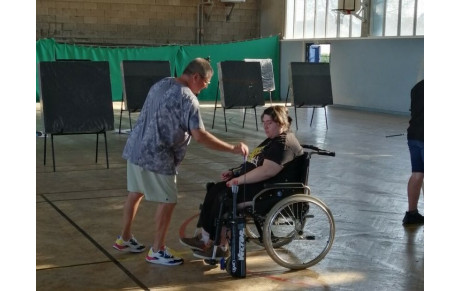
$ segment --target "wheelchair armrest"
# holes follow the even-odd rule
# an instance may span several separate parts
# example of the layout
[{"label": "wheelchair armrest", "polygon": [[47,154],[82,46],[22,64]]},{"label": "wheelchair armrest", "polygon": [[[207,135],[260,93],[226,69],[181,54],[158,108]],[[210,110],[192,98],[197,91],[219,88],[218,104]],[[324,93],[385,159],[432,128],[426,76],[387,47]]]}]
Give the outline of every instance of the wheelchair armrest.
[{"label": "wheelchair armrest", "polygon": [[288,182],[284,183],[274,183],[264,184],[264,188],[304,188],[305,186],[303,183],[299,182]]}]

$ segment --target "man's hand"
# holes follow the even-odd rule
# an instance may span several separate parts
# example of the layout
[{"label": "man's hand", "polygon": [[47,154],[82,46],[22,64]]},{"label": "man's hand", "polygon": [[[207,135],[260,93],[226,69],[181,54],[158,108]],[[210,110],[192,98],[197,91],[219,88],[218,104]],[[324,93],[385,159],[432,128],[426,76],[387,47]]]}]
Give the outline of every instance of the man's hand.
[{"label": "man's hand", "polygon": [[236,145],[234,145],[232,152],[236,154],[240,154],[246,157],[248,156],[249,152],[248,146],[245,144],[241,142]]}]

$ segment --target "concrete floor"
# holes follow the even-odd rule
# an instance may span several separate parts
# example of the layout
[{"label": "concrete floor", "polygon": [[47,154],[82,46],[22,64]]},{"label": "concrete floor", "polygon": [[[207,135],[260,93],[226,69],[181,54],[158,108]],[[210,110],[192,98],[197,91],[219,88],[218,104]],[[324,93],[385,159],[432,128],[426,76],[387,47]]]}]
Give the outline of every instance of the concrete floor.
[{"label": "concrete floor", "polygon": [[[219,180],[220,172],[243,162],[239,157],[206,149],[192,141],[180,170],[178,181],[179,199],[167,239],[167,245],[186,260],[183,266],[171,267],[152,265],[144,261],[145,254],[127,254],[118,252],[111,246],[120,232],[122,211],[126,193],[125,161],[120,156],[128,135],[118,133],[119,103],[114,103],[116,132],[108,132],[108,144],[110,169],[106,169],[103,142],[100,138],[99,161],[94,163],[96,135],[55,136],[56,173],[52,167],[50,139],[48,139],[47,164],[43,165],[43,138],[36,138],[36,290],[241,290],[424,290],[424,227],[405,228],[400,224],[407,206],[406,187],[410,172],[410,163],[405,134],[409,117],[352,110],[332,106],[328,108],[328,131],[326,127],[323,109],[317,109],[311,128],[309,125],[312,109],[297,109],[299,129],[296,133],[301,143],[312,144],[336,152],[336,158],[314,156],[311,163],[310,182],[312,194],[325,202],[333,213],[336,225],[336,237],[330,252],[320,263],[306,270],[290,271],[276,264],[261,247],[248,243],[247,274],[246,279],[234,279],[216,266],[210,266],[192,256],[192,252],[177,241],[180,234],[192,235],[199,205],[205,194],[205,182]],[[242,129],[242,110],[226,110],[228,131],[225,132],[222,108],[217,110],[215,128],[211,129],[214,107],[202,107],[202,115],[208,130],[217,136],[231,142],[243,140],[253,149],[265,136],[263,129],[256,130],[253,111],[248,110],[245,127]],[[139,241],[147,245],[152,243],[154,203],[142,201],[133,231]],[[39,105],[37,105],[37,131],[42,130]],[[124,111],[122,129],[130,127]],[[424,198],[422,194],[419,205],[420,212],[424,213]],[[257,107],[258,115],[264,110]]]}]

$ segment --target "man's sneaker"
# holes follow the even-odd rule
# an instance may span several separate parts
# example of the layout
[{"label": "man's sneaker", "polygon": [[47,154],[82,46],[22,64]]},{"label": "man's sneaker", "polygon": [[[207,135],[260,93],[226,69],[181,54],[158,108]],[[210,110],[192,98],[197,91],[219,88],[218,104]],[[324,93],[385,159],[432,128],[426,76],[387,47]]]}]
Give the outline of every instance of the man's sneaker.
[{"label": "man's sneaker", "polygon": [[113,246],[116,249],[120,251],[137,253],[142,252],[146,249],[144,245],[139,243],[133,236],[128,240],[130,241],[124,241],[121,236],[118,236]]},{"label": "man's sneaker", "polygon": [[406,212],[403,220],[403,224],[404,226],[417,225],[423,225],[424,223],[424,216],[421,215],[418,211],[419,210],[414,210],[416,211]]},{"label": "man's sneaker", "polygon": [[193,250],[204,251],[207,247],[205,243],[202,239],[202,237],[201,233],[197,235],[197,236],[189,238],[183,237],[179,239],[181,243],[182,244],[192,249]]},{"label": "man's sneaker", "polygon": [[[195,250],[193,251],[193,255],[196,257],[204,259],[212,259],[213,252],[214,246],[207,248],[203,251]],[[225,252],[220,246],[218,248],[217,246],[216,252],[215,259],[218,260],[222,258],[226,258],[230,256],[230,252],[228,248],[227,249]]]},{"label": "man's sneaker", "polygon": [[150,248],[150,249],[147,256],[146,257],[146,261],[153,264],[167,265],[171,266],[183,264],[183,259],[181,258],[175,257],[171,254],[169,252],[167,248],[164,249],[157,252],[154,252],[152,248]]}]

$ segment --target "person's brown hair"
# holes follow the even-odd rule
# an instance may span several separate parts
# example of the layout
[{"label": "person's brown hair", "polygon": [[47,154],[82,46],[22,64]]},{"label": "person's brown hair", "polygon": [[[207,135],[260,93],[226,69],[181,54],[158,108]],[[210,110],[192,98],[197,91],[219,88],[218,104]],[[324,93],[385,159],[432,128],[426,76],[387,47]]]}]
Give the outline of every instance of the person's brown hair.
[{"label": "person's brown hair", "polygon": [[287,107],[279,105],[277,105],[266,108],[263,112],[261,119],[263,122],[263,115],[267,115],[271,117],[273,121],[277,122],[279,125],[284,127],[288,130],[290,130],[292,119],[289,115]]}]

